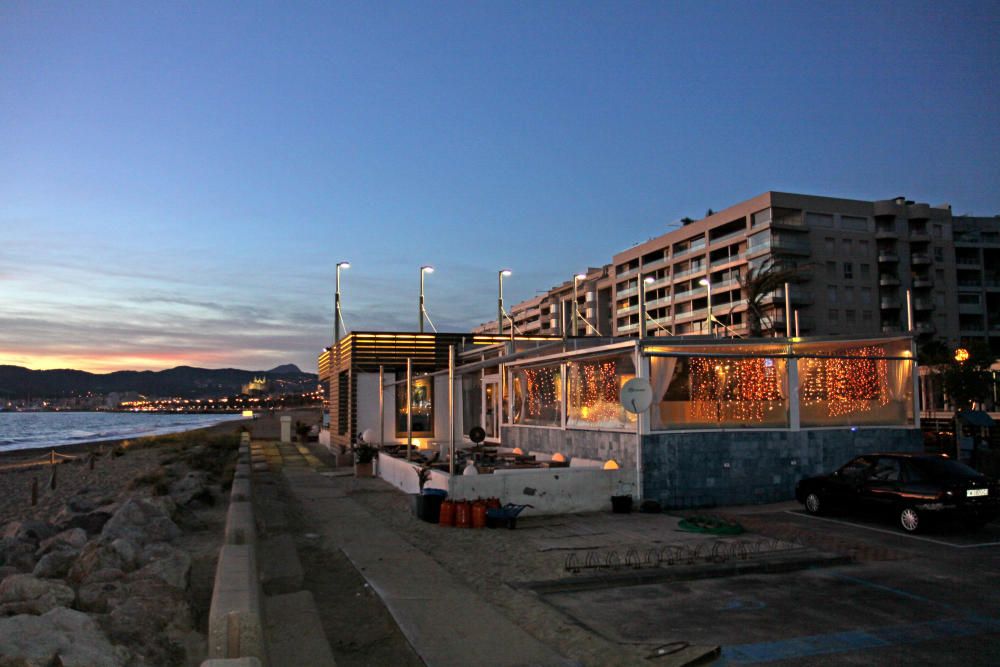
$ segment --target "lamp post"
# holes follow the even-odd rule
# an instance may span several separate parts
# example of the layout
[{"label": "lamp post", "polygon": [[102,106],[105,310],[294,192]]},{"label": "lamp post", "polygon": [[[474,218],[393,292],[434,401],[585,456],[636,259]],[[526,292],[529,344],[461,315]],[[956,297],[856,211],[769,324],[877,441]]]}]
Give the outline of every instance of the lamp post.
[{"label": "lamp post", "polygon": [[511,270],[507,269],[503,269],[498,272],[498,334],[503,335],[503,277],[511,275]]},{"label": "lamp post", "polygon": [[645,338],[647,329],[646,324],[646,315],[645,297],[646,285],[654,282],[654,278],[647,276],[644,279],[640,273],[638,277],[639,305],[639,338]]},{"label": "lamp post", "polygon": [[706,323],[710,336],[712,333],[712,322],[713,318],[712,307],[712,299],[711,284],[709,280],[705,278],[699,280],[699,285],[705,286],[707,289],[707,314]]},{"label": "lamp post", "polygon": [[425,306],[424,285],[424,277],[426,273],[433,273],[434,269],[433,266],[427,265],[420,267],[420,279],[419,302],[419,333],[424,333]]},{"label": "lamp post", "polygon": [[335,311],[334,334],[334,347],[335,349],[340,337],[341,315],[341,308],[340,303],[341,299],[340,286],[340,272],[342,268],[346,269],[350,268],[350,263],[346,261],[341,261],[336,264],[335,295]]},{"label": "lamp post", "polygon": [[574,276],[573,293],[573,317],[571,330],[573,336],[578,336],[578,318],[579,314],[578,301],[578,282],[586,278],[585,274],[579,273]]}]

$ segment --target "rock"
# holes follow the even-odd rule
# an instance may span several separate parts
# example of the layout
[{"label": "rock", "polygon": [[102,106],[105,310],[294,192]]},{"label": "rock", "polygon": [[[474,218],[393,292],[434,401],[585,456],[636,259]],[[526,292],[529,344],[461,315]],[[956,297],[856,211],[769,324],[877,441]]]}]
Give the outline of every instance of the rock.
[{"label": "rock", "polygon": [[118,538],[125,538],[140,546],[153,542],[171,541],[181,534],[179,529],[160,504],[147,499],[133,498],[124,503],[104,526],[101,533],[102,538],[107,541],[112,541]]},{"label": "rock", "polygon": [[60,581],[41,579],[29,574],[17,574],[6,577],[0,584],[0,615],[30,614],[41,615],[55,608],[71,605],[75,598],[75,594],[71,588]]},{"label": "rock", "polygon": [[36,555],[42,556],[54,550],[65,549],[81,549],[87,543],[87,534],[85,530],[81,528],[72,528],[63,531],[41,542]]},{"label": "rock", "polygon": [[32,520],[22,520],[18,521],[12,521],[5,525],[3,532],[1,536],[7,538],[14,538],[23,541],[32,541],[36,543],[48,538],[57,532],[55,528],[49,524],[44,522]]},{"label": "rock", "polygon": [[80,582],[83,583],[90,583],[114,581],[120,580],[125,578],[126,574],[123,570],[112,568],[104,568],[92,572]]},{"label": "rock", "polygon": [[126,649],[112,645],[103,634],[94,620],[82,612],[64,608],[56,608],[40,616],[21,615],[0,620],[0,664],[22,667],[48,667],[53,664],[65,667],[125,667],[131,660],[131,655]]},{"label": "rock", "polygon": [[15,537],[5,537],[0,539],[0,565],[14,567],[21,571],[25,572],[30,571],[34,568],[36,560],[35,556],[36,546],[34,542],[26,541],[21,540]]},{"label": "rock", "polygon": [[[92,574],[100,570],[109,569],[124,571],[130,570],[129,564],[117,550],[110,545],[100,541],[90,541],[81,551],[78,557],[71,567],[66,579],[72,583],[81,583],[91,579]],[[134,562],[130,564],[134,567]]]},{"label": "rock", "polygon": [[5,566],[0,566],[0,582],[2,582],[6,577],[20,572],[16,567],[4,565]]},{"label": "rock", "polygon": [[66,504],[70,511],[78,513],[89,513],[97,508],[97,503],[94,501],[82,495],[78,494],[69,499]]},{"label": "rock", "polygon": [[165,543],[158,543],[147,546],[143,551],[142,560],[145,565],[130,575],[129,579],[133,581],[153,577],[162,581],[177,589],[186,590],[188,586],[191,566],[191,558],[188,553]]},{"label": "rock", "polygon": [[208,504],[214,503],[214,499],[207,483],[208,478],[207,473],[200,471],[193,471],[169,485],[169,497],[179,506],[184,506],[196,501]]},{"label": "rock", "polygon": [[79,513],[72,510],[65,505],[60,512],[53,518],[53,522],[63,531],[75,528],[83,529],[89,535],[99,534],[112,515],[110,508],[99,508],[91,512]]},{"label": "rock", "polygon": [[79,554],[79,550],[73,549],[60,549],[47,554],[40,559],[33,570],[33,576],[41,578],[62,578],[66,576]]},{"label": "rock", "polygon": [[106,618],[105,627],[111,640],[117,643],[124,643],[145,658],[148,663],[157,665],[180,664],[184,658],[184,650],[181,640],[192,628],[191,614],[183,593],[159,580],[151,578],[130,582],[128,598],[113,608]]},{"label": "rock", "polygon": [[77,593],[78,606],[81,610],[93,613],[106,613],[118,606],[129,597],[129,589],[125,582],[120,581],[103,581],[87,583],[80,586]]},{"label": "rock", "polygon": [[117,538],[111,542],[110,546],[119,556],[122,560],[125,570],[128,571],[136,568],[139,564],[139,550],[135,544],[128,540],[123,538]]}]

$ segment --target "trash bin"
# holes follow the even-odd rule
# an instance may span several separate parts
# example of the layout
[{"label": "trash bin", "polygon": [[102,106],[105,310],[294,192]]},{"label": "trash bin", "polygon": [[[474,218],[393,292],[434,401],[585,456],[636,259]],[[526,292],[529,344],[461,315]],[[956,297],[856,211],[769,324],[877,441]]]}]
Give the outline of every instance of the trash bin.
[{"label": "trash bin", "polygon": [[440,489],[429,488],[423,490],[421,499],[422,503],[420,518],[429,523],[439,523],[441,504],[448,495],[446,490]]}]

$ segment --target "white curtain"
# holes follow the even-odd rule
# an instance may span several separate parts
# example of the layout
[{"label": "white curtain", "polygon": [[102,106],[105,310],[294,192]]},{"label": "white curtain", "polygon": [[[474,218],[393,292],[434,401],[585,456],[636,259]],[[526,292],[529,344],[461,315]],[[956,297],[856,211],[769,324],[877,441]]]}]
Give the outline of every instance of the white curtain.
[{"label": "white curtain", "polygon": [[653,391],[652,418],[653,428],[662,428],[667,425],[660,423],[660,405],[672,381],[678,360],[677,357],[650,357],[651,381]]}]

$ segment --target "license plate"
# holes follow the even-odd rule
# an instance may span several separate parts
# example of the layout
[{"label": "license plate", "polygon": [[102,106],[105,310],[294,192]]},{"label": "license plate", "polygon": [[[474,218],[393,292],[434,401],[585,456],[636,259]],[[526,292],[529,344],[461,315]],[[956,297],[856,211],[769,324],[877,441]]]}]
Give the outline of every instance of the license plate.
[{"label": "license plate", "polygon": [[988,489],[967,489],[967,497],[971,497],[986,496],[988,495]]}]

